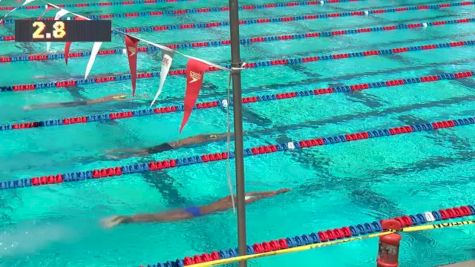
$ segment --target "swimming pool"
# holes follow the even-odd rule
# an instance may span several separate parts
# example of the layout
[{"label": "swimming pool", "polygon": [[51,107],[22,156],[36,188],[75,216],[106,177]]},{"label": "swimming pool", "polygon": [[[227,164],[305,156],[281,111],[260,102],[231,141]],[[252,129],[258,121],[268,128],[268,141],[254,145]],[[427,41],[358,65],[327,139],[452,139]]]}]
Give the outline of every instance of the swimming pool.
[{"label": "swimming pool", "polygon": [[[247,191],[271,190],[286,187],[293,189],[289,193],[249,205],[247,209],[248,243],[257,242],[401,215],[473,203],[475,188],[473,175],[475,171],[473,126],[468,126],[373,139],[245,158]],[[158,224],[128,225],[105,231],[99,225],[98,220],[109,215],[160,211],[208,203],[227,194],[225,161],[104,179],[0,191],[0,266],[134,266],[237,246],[235,215],[230,211],[182,222]],[[475,82],[473,78],[464,78],[324,95],[254,103],[244,105],[245,148],[249,147],[427,122],[475,116],[474,94]],[[226,132],[226,112],[220,107],[195,111],[182,135],[177,132],[183,113],[178,112],[99,123],[91,123],[1,132],[0,181],[78,171],[225,151],[227,145],[222,142],[165,152],[146,157],[110,161],[105,156],[110,148],[146,147],[196,134]],[[472,45],[367,57],[360,57],[249,69],[243,72],[243,97],[418,77],[435,74],[474,71],[475,53]],[[242,46],[242,57],[245,62],[338,54],[475,40],[473,22],[391,31],[382,31],[327,37],[255,43]],[[148,102],[137,100],[84,107],[23,111],[25,105],[91,99],[117,93],[130,93],[130,80],[125,80],[60,89],[49,88],[23,92],[1,92],[0,125],[148,108]],[[473,4],[434,10],[422,10],[275,23],[241,25],[241,37],[248,37],[342,30],[371,27],[473,18]],[[401,266],[431,266],[473,258],[475,245],[473,226],[403,236],[400,258]],[[251,261],[249,266],[370,266],[375,262],[377,240],[358,242],[301,253]],[[87,56],[71,59],[67,67],[62,60],[26,61],[0,64],[0,86],[81,78],[87,62]],[[453,1],[370,1],[240,11],[241,19],[280,17],[457,2]],[[119,27],[134,27],[148,25],[169,25],[228,20],[226,11],[182,15],[114,19],[113,24]],[[175,43],[229,39],[228,26],[205,29],[144,32],[138,35],[162,43]],[[85,15],[225,6],[222,1],[198,1],[107,7],[68,8]],[[206,73],[200,101],[222,100],[226,97],[227,75],[221,72]],[[91,76],[128,72],[127,59],[121,54],[97,57]],[[184,92],[183,76],[169,76],[158,106],[181,105]],[[229,63],[229,45],[179,50],[195,56],[222,63]],[[44,52],[45,45],[1,42],[1,54],[10,56]],[[159,71],[159,55],[139,53],[139,71]],[[153,95],[158,85],[158,78],[137,80],[139,95]],[[36,17],[42,10],[22,10],[13,14],[19,17]],[[0,26],[0,37],[13,34],[13,24]],[[104,48],[123,48],[123,41],[117,37],[112,42],[104,44]],[[173,69],[183,69],[186,61],[177,55]],[[73,51],[90,49],[91,44],[73,44]],[[287,1],[248,1],[240,4],[282,3]],[[63,44],[52,44],[53,53],[62,51]],[[13,5],[15,1],[2,1],[1,5]],[[86,1],[73,0],[67,3],[81,3]]]}]

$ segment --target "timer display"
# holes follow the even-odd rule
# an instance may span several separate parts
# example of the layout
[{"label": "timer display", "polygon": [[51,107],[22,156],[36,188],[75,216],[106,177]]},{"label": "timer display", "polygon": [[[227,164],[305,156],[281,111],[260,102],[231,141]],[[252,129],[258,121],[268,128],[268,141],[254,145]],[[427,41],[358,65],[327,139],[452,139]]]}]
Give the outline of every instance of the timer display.
[{"label": "timer display", "polygon": [[15,40],[18,42],[111,42],[111,20],[60,20],[56,21],[52,20],[15,20]]}]

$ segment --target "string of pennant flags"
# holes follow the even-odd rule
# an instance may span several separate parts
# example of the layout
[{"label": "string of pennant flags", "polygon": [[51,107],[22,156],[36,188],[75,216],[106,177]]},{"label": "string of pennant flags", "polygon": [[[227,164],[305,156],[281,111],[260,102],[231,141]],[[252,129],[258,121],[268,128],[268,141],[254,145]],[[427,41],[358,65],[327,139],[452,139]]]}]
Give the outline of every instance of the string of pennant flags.
[{"label": "string of pennant flags", "polygon": [[[154,105],[161,93],[173,62],[173,58],[176,53],[187,58],[188,60],[184,73],[186,77],[186,86],[184,104],[184,113],[180,128],[180,133],[185,126],[195,105],[201,89],[205,72],[212,70],[218,70],[231,71],[232,69],[227,66],[222,66],[205,60],[187,55],[172,48],[132,35],[128,29],[113,28],[111,32],[124,36],[125,46],[125,53],[127,56],[129,65],[132,90],[132,94],[135,95],[137,74],[137,53],[140,51],[138,45],[141,42],[146,43],[162,52],[162,56],[159,87],[150,106]],[[90,20],[90,18],[84,16],[70,11],[52,3],[41,0],[24,0],[20,7],[13,9],[6,14],[3,19],[19,8],[36,1],[39,1],[45,4],[45,9],[39,18],[42,18],[49,10],[56,9],[54,20],[59,20],[64,18],[78,20]],[[84,80],[87,80],[103,42],[94,42],[85,71]],[[459,2],[448,4],[439,4],[432,6],[415,6],[415,10],[420,10],[432,8],[441,8],[456,5],[465,5],[474,4],[474,2],[467,1],[465,2]],[[64,50],[64,58],[67,65],[68,63],[72,42],[66,42]],[[406,6],[405,8],[395,8],[386,11],[393,12],[411,9]],[[47,49],[48,51],[51,43],[47,43]],[[350,15],[355,12],[346,12]]]},{"label": "string of pennant flags", "polygon": [[[186,86],[184,104],[184,114],[179,130],[181,133],[189,119],[198,98],[202,85],[205,72],[212,68],[229,72],[233,68],[229,68],[195,57],[191,56],[165,46],[124,32],[113,28],[113,32],[124,36],[126,51],[130,72],[130,77],[132,85],[132,95],[135,95],[137,74],[137,60],[138,46],[139,42],[144,42],[157,48],[162,52],[162,56],[159,87],[150,106],[153,106],[162,92],[165,82],[172,64],[174,55],[178,54],[187,58],[188,60],[185,71],[186,79]],[[44,16],[48,11],[53,9],[57,10],[53,20],[59,20],[63,18],[78,20],[90,20],[90,18],[81,15],[70,11],[52,3],[40,0],[45,5],[45,9],[40,18]],[[84,79],[87,79],[91,71],[103,42],[94,42],[85,72]],[[66,64],[68,64],[68,57],[72,43],[65,42],[64,56]],[[21,6],[24,6],[37,0],[25,0]],[[19,8],[15,8],[6,14],[3,19],[13,12]]]}]

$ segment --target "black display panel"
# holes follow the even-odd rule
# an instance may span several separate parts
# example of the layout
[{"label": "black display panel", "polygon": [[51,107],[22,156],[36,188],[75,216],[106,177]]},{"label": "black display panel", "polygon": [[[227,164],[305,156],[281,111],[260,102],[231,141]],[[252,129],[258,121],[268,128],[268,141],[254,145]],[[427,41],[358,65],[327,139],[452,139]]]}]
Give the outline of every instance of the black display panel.
[{"label": "black display panel", "polygon": [[111,42],[111,20],[60,20],[56,21],[52,20],[15,20],[15,41],[18,42]]}]

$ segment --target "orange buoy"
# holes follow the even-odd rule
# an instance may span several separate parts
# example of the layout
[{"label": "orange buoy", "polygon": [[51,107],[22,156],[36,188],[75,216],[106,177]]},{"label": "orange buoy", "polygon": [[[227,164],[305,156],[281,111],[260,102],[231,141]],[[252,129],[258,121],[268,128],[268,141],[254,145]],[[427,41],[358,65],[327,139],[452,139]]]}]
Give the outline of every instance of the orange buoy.
[{"label": "orange buoy", "polygon": [[[379,245],[377,263],[377,267],[398,267],[399,245],[400,247],[401,236],[397,233],[393,233],[379,237]],[[401,226],[400,222],[393,220],[382,220],[382,225],[383,229],[400,230]]]}]

